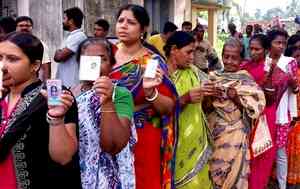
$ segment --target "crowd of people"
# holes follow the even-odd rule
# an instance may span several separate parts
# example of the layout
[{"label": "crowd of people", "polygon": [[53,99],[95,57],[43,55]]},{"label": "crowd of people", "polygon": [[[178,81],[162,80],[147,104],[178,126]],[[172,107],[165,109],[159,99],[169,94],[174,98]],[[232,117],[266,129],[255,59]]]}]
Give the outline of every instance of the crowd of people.
[{"label": "crowd of people", "polygon": [[[115,45],[106,39],[111,25],[103,18],[94,23],[94,37],[89,37],[81,30],[84,14],[79,8],[74,7],[64,11],[63,29],[69,32],[60,49],[56,50],[53,59],[59,63],[55,79],[63,83],[59,106],[49,104],[46,82],[51,79],[51,62],[46,44],[32,34],[33,22],[30,17],[20,16],[15,20],[8,17],[0,18],[0,56],[2,79],[0,110],[1,115],[0,136],[0,189],[75,188],[92,189],[256,189],[274,188],[273,182],[280,189],[300,187],[300,97],[299,93],[300,77],[300,34],[290,35],[280,27],[275,27],[264,33],[263,31],[253,33],[253,26],[247,26],[245,35],[237,31],[233,23],[228,26],[230,33],[225,43],[220,58],[204,35],[206,27],[198,23],[194,29],[191,22],[184,21],[180,30],[173,22],[166,22],[162,33],[155,33],[151,37],[147,36],[150,19],[144,7],[132,4],[122,6],[116,16],[115,30],[118,41]],[[79,75],[82,57],[101,57],[100,73],[97,79],[92,81],[81,81]],[[154,61],[158,64],[153,69],[155,77],[146,76],[145,71]]]}]

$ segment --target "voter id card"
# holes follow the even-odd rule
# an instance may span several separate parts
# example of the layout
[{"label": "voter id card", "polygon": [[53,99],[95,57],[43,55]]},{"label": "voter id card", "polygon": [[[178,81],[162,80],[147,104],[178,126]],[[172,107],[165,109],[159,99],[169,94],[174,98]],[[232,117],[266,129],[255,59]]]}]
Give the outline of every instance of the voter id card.
[{"label": "voter id card", "polygon": [[154,59],[149,59],[151,60],[148,60],[144,74],[144,77],[149,78],[155,78],[157,70],[157,68],[159,64],[158,60]]},{"label": "voter id card", "polygon": [[84,81],[94,81],[100,76],[101,70],[101,57],[99,56],[81,56],[80,59],[79,80]]},{"label": "voter id card", "polygon": [[60,80],[47,80],[47,87],[48,101],[48,105],[57,106],[57,105],[61,105],[61,101],[62,85],[62,81]]}]

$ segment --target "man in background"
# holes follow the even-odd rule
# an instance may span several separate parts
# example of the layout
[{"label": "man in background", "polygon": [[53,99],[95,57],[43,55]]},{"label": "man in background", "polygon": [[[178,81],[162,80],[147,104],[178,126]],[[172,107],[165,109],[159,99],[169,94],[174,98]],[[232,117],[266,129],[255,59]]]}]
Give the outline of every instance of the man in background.
[{"label": "man in background", "polygon": [[[42,43],[44,49],[42,63],[39,73],[39,78],[43,81],[45,81],[51,77],[51,59],[50,59],[48,46],[40,39],[40,40]],[[33,27],[33,19],[27,16],[21,16],[16,18],[16,31],[19,32],[32,33]]]},{"label": "man in background", "polygon": [[105,38],[108,34],[110,25],[109,24],[107,20],[103,19],[101,19],[97,20],[94,24],[94,37]]},{"label": "man in background", "polygon": [[82,23],[84,15],[81,10],[77,7],[73,7],[64,11],[63,29],[69,32],[69,34],[63,42],[61,49],[56,50],[54,60],[59,63],[58,66],[56,76],[57,79],[61,79],[63,84],[67,87],[73,87],[79,84],[79,65],[76,59],[76,53],[80,45],[87,37],[81,30]]},{"label": "man in background", "polygon": [[195,60],[194,65],[195,65],[204,72],[208,74],[208,71],[217,70],[219,70],[223,68],[222,63],[220,62],[216,52],[208,40],[204,39],[205,28],[200,24],[199,23],[193,31],[194,36],[196,41],[195,43],[194,60]]},{"label": "man in background", "polygon": [[166,22],[163,29],[163,33],[158,34],[154,35],[149,38],[148,42],[156,48],[164,58],[166,58],[165,55],[163,48],[164,47],[167,40],[177,29],[178,28],[174,23],[170,22]]},{"label": "man in background", "polygon": [[182,24],[182,31],[187,32],[192,32],[192,23],[188,21],[184,21]]}]

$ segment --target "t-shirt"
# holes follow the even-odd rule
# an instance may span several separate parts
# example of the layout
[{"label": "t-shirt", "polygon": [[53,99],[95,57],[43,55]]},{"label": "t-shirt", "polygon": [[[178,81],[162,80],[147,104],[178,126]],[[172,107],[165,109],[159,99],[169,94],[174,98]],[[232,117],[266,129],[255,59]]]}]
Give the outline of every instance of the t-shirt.
[{"label": "t-shirt", "polygon": [[161,34],[157,34],[152,36],[151,36],[148,41],[150,44],[157,48],[161,54],[162,55],[165,57],[165,53],[163,49],[163,48],[165,45],[165,43],[161,36]]},{"label": "t-shirt", "polygon": [[244,59],[250,59],[250,52],[249,45],[250,37],[244,36],[243,39],[242,43],[243,41],[244,53]]},{"label": "t-shirt", "polygon": [[67,87],[71,87],[75,86],[79,84],[79,65],[76,59],[76,53],[80,44],[87,38],[85,34],[79,29],[78,29],[71,32],[63,43],[62,48],[67,48],[73,52],[74,54],[68,59],[64,62],[62,62],[58,65],[57,70],[56,79],[61,79],[63,84]]}]

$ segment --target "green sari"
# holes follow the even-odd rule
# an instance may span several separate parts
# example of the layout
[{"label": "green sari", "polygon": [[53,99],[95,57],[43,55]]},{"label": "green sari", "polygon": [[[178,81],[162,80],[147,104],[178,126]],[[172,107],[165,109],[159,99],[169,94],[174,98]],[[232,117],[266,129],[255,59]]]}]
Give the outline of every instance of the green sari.
[{"label": "green sari", "polygon": [[[201,103],[195,104],[187,104],[181,111],[179,117],[179,135],[176,155],[175,182],[176,188],[185,189],[212,189],[212,183],[209,177],[209,173],[208,160],[212,152],[208,137],[208,130],[204,114],[202,110]],[[171,76],[180,97],[190,90],[200,85],[201,81],[207,77],[207,75],[194,66],[191,65],[189,68],[182,70],[178,70]]]}]

